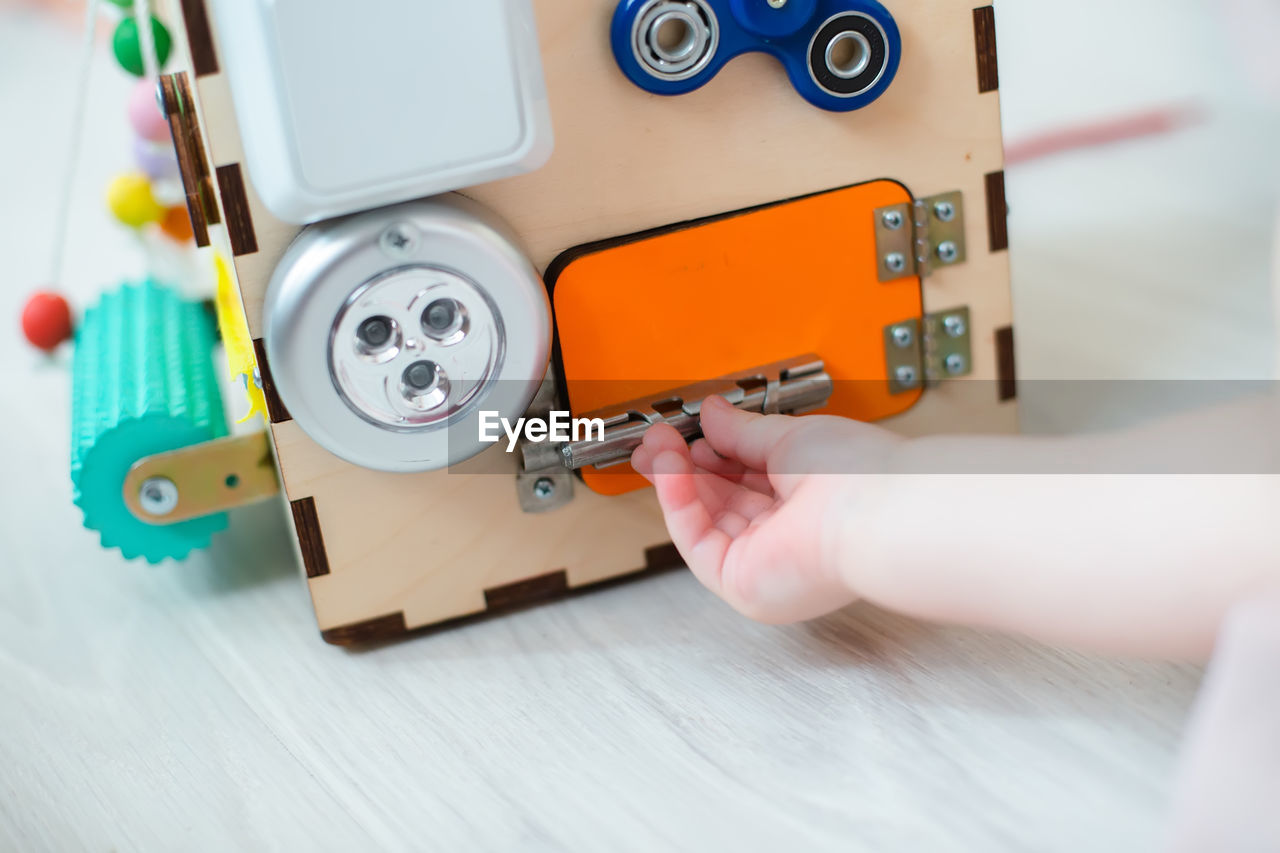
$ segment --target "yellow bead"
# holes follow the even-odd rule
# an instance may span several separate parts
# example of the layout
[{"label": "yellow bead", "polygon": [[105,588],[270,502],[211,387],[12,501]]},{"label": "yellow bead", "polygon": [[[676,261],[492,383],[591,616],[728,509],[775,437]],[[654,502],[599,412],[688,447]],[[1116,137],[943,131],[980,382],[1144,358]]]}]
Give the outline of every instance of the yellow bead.
[{"label": "yellow bead", "polygon": [[165,210],[153,196],[148,178],[140,173],[128,173],[115,178],[107,188],[107,203],[113,215],[122,223],[130,227],[139,228],[149,223],[158,221],[163,218]]}]

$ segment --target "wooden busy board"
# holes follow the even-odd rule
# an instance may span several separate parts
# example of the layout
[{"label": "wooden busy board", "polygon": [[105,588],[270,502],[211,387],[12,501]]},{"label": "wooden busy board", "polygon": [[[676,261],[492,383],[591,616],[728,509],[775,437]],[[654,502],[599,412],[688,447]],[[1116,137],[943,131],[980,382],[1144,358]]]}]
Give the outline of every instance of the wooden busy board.
[{"label": "wooden busy board", "polygon": [[[539,271],[572,247],[885,178],[902,183],[916,199],[958,189],[964,196],[966,260],[917,280],[926,313],[966,305],[970,319],[972,381],[950,381],[928,388],[907,410],[882,422],[901,433],[1017,430],[994,11],[962,0],[915,0],[888,4],[902,33],[903,60],[895,82],[879,101],[852,113],[826,113],[799,98],[774,59],[758,53],[736,58],[705,87],[685,95],[664,98],[641,91],[617,70],[607,35],[616,0],[534,0],[556,148],[548,164],[534,173],[461,191],[498,212],[514,227]],[[516,460],[496,447],[463,466],[469,473],[385,474],[356,467],[322,450],[301,431],[270,393],[269,367],[259,346],[259,365],[267,385],[274,444],[320,631],[329,642],[344,644],[377,640],[566,594],[593,584],[678,563],[650,489],[606,497],[577,482],[572,501],[550,513],[526,514],[516,496]],[[239,133],[204,0],[181,0],[186,67],[174,79],[193,102],[183,166],[198,230],[232,257],[251,335],[262,338],[262,298],[276,263],[299,229],[276,219],[262,206],[244,167]],[[199,202],[201,180],[214,198]]]}]

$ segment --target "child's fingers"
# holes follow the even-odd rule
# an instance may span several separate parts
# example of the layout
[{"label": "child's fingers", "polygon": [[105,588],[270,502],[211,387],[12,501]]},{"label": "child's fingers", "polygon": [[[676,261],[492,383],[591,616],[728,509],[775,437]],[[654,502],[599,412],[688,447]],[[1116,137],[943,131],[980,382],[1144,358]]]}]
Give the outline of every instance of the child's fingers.
[{"label": "child's fingers", "polygon": [[652,453],[642,444],[633,451],[630,462],[633,469],[647,479],[652,480]]},{"label": "child's fingers", "polygon": [[689,451],[684,440],[674,428],[666,424],[658,424],[648,429],[644,434],[641,445],[632,453],[631,462],[633,468],[652,483],[653,479],[652,468],[653,460],[662,453],[669,451],[687,455]]},{"label": "child's fingers", "polygon": [[690,449],[693,460],[696,465],[725,477],[733,478],[739,476],[747,470],[746,466],[737,460],[720,455],[704,438],[699,438],[690,444]]},{"label": "child's fingers", "polygon": [[717,453],[741,463],[748,468],[768,472],[768,479],[774,490],[785,496],[791,492],[799,478],[787,475],[801,472],[769,471],[769,458],[772,451],[799,423],[796,418],[777,415],[762,415],[738,409],[717,395],[708,398],[703,403],[701,413],[701,425],[707,441]]},{"label": "child's fingers", "polygon": [[731,539],[725,531],[716,528],[711,514],[699,493],[693,466],[686,452],[682,454],[674,451],[664,451],[654,456],[652,463],[653,484],[673,543],[689,567],[702,583],[714,590],[719,589],[719,577]]},{"label": "child's fingers", "polygon": [[654,459],[663,452],[671,451],[688,456],[688,446],[685,440],[674,427],[664,422],[650,427],[645,432],[642,443]]},{"label": "child's fingers", "polygon": [[720,456],[705,439],[699,439],[690,446],[691,457],[696,467],[706,470],[730,481],[766,495],[772,496],[774,491],[765,472],[751,470],[738,461]]},{"label": "child's fingers", "polygon": [[718,519],[721,513],[730,512],[737,513],[750,520],[774,504],[775,500],[772,494],[763,494],[724,477],[694,465],[694,477],[700,498],[714,519]]},{"label": "child's fingers", "polygon": [[766,416],[738,409],[717,394],[704,400],[701,411],[701,424],[704,435],[713,449],[720,455],[737,461],[750,468],[766,470],[769,452],[794,428],[795,420],[781,416]]}]

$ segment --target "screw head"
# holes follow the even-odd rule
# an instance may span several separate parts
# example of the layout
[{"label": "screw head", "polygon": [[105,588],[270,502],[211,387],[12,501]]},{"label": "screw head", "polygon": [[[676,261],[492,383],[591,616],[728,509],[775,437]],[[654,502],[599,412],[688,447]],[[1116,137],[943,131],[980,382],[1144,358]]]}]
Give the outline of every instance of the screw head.
[{"label": "screw head", "polygon": [[956,216],[956,208],[951,202],[945,201],[939,201],[934,206],[934,214],[941,222],[950,222],[954,220]]},{"label": "screw head", "polygon": [[944,363],[945,368],[948,374],[953,375],[957,375],[962,373],[966,370],[967,364],[966,359],[961,355],[957,353],[952,353],[945,358]]},{"label": "screw head", "polygon": [[380,244],[385,253],[393,257],[400,258],[410,255],[416,250],[418,243],[418,237],[416,229],[408,223],[397,223],[387,228],[380,237]]},{"label": "screw head", "polygon": [[892,231],[900,230],[904,223],[904,218],[901,212],[896,210],[887,210],[882,215],[882,223],[885,228]]},{"label": "screw head", "polygon": [[769,6],[774,9],[781,9],[787,5],[788,0],[766,0]]},{"label": "screw head", "polygon": [[958,246],[952,241],[944,241],[938,245],[936,252],[939,259],[944,263],[953,263],[958,257]]},{"label": "screw head", "polygon": [[896,368],[894,372],[894,376],[898,384],[903,387],[909,388],[915,386],[918,378],[916,369],[908,365],[901,365]]},{"label": "screw head", "polygon": [[884,262],[887,269],[893,273],[900,273],[904,271],[906,267],[906,258],[902,253],[894,252],[886,255]]},{"label": "screw head", "polygon": [[551,478],[543,477],[539,477],[534,483],[532,487],[532,492],[534,496],[540,500],[546,500],[551,498],[554,494],[556,490],[556,484]]},{"label": "screw head", "polygon": [[163,477],[152,477],[145,480],[139,488],[139,502],[144,511],[153,516],[164,516],[174,511],[178,505],[179,495],[176,484],[170,479]]},{"label": "screw head", "polygon": [[967,329],[964,319],[961,315],[948,315],[943,320],[943,326],[948,336],[955,338],[963,336],[966,333]]},{"label": "screw head", "polygon": [[897,347],[902,348],[906,348],[912,345],[914,341],[914,336],[913,331],[910,326],[901,325],[893,327],[891,331],[891,337]]}]

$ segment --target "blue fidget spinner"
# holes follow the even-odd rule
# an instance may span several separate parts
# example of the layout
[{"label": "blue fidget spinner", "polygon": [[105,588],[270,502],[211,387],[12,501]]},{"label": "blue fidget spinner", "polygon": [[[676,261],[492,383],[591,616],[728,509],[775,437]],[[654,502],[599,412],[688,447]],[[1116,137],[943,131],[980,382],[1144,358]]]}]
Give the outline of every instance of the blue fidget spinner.
[{"label": "blue fidget spinner", "polygon": [[770,53],[783,64],[795,89],[811,104],[830,111],[852,111],[872,103],[890,86],[899,66],[902,40],[892,15],[876,0],[622,0],[614,13],[611,32],[612,47],[619,67],[634,84],[657,95],[685,94],[707,83],[731,59],[750,50]]}]

